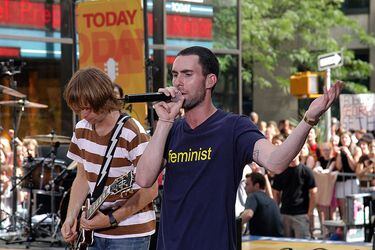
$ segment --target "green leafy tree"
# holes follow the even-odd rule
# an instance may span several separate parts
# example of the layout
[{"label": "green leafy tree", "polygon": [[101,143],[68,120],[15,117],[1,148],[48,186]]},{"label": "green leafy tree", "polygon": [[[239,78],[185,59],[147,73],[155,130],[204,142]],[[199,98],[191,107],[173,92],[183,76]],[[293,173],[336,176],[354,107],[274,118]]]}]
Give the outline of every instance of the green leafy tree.
[{"label": "green leafy tree", "polygon": [[[347,92],[367,92],[367,88],[357,82],[368,78],[373,68],[369,63],[355,59],[353,51],[347,50],[348,46],[353,40],[357,40],[366,45],[375,46],[375,38],[367,34],[365,30],[355,21],[346,16],[341,10],[342,0],[252,0],[242,0],[242,20],[243,78],[245,86],[254,83],[264,87],[270,87],[272,82],[276,82],[286,90],[289,89],[289,78],[281,77],[274,73],[276,68],[285,67],[285,75],[290,75],[296,72],[308,70],[317,72],[317,55],[339,50],[344,50],[344,66],[332,72],[332,79],[342,79],[348,82],[347,87]],[[344,29],[343,35],[339,37],[333,35],[334,29]],[[255,66],[262,74],[253,73]]]}]

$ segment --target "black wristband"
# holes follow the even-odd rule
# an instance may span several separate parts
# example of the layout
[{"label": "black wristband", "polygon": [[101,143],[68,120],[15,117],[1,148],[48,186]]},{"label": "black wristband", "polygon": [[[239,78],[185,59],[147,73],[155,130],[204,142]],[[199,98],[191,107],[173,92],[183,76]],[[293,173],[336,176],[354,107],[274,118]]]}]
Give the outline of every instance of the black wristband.
[{"label": "black wristband", "polygon": [[112,213],[114,211],[110,210],[107,215],[108,215],[111,226],[112,227],[114,227],[118,226],[118,223],[114,217]]}]

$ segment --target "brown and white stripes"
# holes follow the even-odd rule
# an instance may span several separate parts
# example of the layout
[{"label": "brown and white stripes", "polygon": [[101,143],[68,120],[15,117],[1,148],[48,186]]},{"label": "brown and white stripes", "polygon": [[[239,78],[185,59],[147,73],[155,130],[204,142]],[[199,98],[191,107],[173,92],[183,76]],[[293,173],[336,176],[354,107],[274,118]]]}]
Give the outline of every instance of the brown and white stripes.
[{"label": "brown and white stripes", "polygon": [[[67,156],[72,159],[83,165],[91,192],[93,192],[96,182],[103,160],[106,149],[110,141],[111,132],[104,136],[100,136],[96,133],[91,124],[85,120],[81,120],[76,126],[73,135]],[[148,143],[148,136],[139,122],[134,119],[129,119],[123,126],[111,165],[106,183],[106,187],[112,183],[116,178],[129,172],[133,171],[139,159]],[[114,228],[100,230],[94,233],[96,236],[108,238],[126,238],[150,235],[155,232],[155,213],[153,210],[152,202],[144,208],[134,215],[119,222],[118,227]],[[120,197],[120,195],[109,196],[103,204],[101,208],[103,210],[107,208],[117,206],[130,197]],[[140,188],[135,182],[132,187],[135,192]]]}]

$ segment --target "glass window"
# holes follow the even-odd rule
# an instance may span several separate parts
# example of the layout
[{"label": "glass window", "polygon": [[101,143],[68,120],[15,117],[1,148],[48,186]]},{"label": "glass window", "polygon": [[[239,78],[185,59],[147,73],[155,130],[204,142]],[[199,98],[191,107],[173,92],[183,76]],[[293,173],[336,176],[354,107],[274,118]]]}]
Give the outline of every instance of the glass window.
[{"label": "glass window", "polygon": [[29,0],[9,0],[0,2],[0,9],[1,13],[0,18],[0,26],[4,28],[0,30],[0,34],[17,35],[37,37],[59,37],[60,33],[61,21],[60,1],[55,1],[47,0],[43,1]]},{"label": "glass window", "polygon": [[[217,48],[224,49],[237,49],[237,17],[238,9],[236,0],[196,0],[194,1],[168,1],[165,3],[166,19],[166,45],[170,46],[183,48],[191,46],[201,46],[213,49]],[[152,36],[153,32],[153,21],[152,19],[153,1],[149,0],[147,5],[148,9],[148,21],[149,35]],[[176,55],[177,51],[169,50],[170,56]],[[153,44],[153,39],[149,37],[149,43]]]},{"label": "glass window", "polygon": [[364,14],[369,13],[369,0],[345,0],[343,4],[342,5],[342,9],[344,13],[349,14]]},{"label": "glass window", "polygon": [[[28,106],[27,103],[22,114],[18,134],[21,139],[28,135],[47,134],[54,130],[57,134],[62,134],[61,121],[62,105],[60,81],[60,60],[50,60],[24,59],[22,61],[23,67],[16,69],[21,72],[14,75],[15,86],[7,75],[1,75],[1,85],[14,88],[18,91],[26,95],[26,100],[32,102]],[[0,120],[0,124],[6,129],[14,128],[13,122],[18,116],[14,114],[14,107],[19,115],[22,105],[0,105],[1,115]],[[0,101],[20,101],[20,98],[15,98],[9,95],[3,94]],[[45,108],[37,108],[39,103],[48,106]],[[20,65],[20,60],[15,63]]]}]

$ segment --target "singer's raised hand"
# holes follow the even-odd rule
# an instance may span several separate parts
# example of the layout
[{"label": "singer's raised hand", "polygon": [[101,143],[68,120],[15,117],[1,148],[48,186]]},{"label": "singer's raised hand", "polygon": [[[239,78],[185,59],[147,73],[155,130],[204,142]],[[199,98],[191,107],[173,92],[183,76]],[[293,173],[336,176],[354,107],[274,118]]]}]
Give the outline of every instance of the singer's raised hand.
[{"label": "singer's raised hand", "polygon": [[161,88],[157,91],[163,93],[168,96],[171,96],[172,98],[170,102],[165,102],[163,101],[155,103],[153,106],[159,118],[159,120],[170,121],[172,122],[180,113],[180,110],[183,104],[184,100],[184,98],[180,91],[176,90],[178,89],[174,87],[168,87],[164,88]]}]

